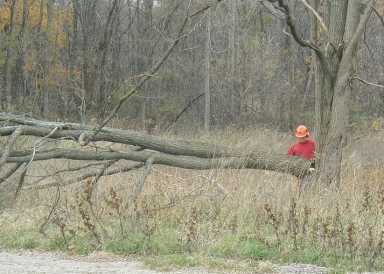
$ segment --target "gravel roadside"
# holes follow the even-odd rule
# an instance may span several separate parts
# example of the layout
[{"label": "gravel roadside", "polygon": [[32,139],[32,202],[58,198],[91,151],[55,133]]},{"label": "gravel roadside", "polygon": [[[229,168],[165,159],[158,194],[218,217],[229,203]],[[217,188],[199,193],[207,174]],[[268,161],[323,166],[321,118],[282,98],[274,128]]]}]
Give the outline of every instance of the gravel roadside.
[{"label": "gravel roadside", "polygon": [[[0,251],[0,273],[4,274],[78,274],[162,274],[217,274],[218,272],[209,271],[199,268],[195,268],[179,270],[172,272],[162,272],[146,269],[142,263],[130,259],[116,258],[106,256],[68,257],[62,254],[50,253],[24,252],[11,253],[13,252]],[[277,267],[275,273],[284,274],[295,274],[299,273],[318,274],[326,273],[326,269],[310,265],[294,264],[285,266]],[[233,273],[240,274],[240,272],[230,272]]]}]

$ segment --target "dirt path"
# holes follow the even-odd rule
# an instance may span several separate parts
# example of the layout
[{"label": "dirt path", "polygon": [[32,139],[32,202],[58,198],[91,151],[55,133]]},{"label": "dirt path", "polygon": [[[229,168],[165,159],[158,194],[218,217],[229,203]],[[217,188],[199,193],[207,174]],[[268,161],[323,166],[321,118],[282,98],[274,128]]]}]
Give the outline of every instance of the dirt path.
[{"label": "dirt path", "polygon": [[[124,274],[155,274],[166,273],[145,269],[142,264],[136,261],[126,260],[120,258],[116,259],[100,256],[67,258],[60,254],[44,253],[28,252],[12,253],[0,251],[0,274],[61,274]],[[307,265],[292,265],[280,267],[276,273],[286,274],[301,273],[309,273],[314,274],[326,273],[326,269]],[[167,272],[167,274],[214,274],[214,272],[209,272],[203,269],[193,269],[180,270],[173,272]]]}]

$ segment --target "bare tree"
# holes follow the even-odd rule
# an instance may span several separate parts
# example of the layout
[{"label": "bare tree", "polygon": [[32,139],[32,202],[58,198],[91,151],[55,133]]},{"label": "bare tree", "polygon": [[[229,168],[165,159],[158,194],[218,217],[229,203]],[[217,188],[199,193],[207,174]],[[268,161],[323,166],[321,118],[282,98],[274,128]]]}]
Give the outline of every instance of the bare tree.
[{"label": "bare tree", "polygon": [[206,32],[205,53],[205,83],[204,87],[205,93],[205,106],[204,123],[204,127],[207,132],[210,130],[210,118],[211,114],[210,107],[211,102],[210,85],[210,73],[211,51],[211,10],[208,10],[207,16],[206,21],[207,19],[206,28]]}]

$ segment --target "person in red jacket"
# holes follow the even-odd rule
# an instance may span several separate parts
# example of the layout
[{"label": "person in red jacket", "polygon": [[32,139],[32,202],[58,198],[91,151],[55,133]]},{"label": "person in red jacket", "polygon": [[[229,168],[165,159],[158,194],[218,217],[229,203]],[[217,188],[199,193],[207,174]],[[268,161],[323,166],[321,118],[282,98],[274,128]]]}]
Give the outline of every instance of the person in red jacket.
[{"label": "person in red jacket", "polygon": [[[298,141],[294,145],[290,147],[288,151],[288,155],[300,157],[306,160],[311,161],[311,166],[309,169],[310,173],[314,172],[315,158],[315,153],[316,145],[314,141],[310,139],[310,134],[308,129],[303,125],[301,125],[296,128],[295,135]],[[312,177],[310,174],[299,179],[298,184],[299,198],[301,193],[305,190],[312,181]]]},{"label": "person in red jacket", "polygon": [[294,145],[290,147],[288,151],[288,155],[293,156],[297,156],[303,158],[303,159],[313,161],[315,157],[315,152],[316,146],[314,141],[309,138],[310,136],[309,130],[303,125],[301,125],[296,128],[295,134],[297,141]]}]

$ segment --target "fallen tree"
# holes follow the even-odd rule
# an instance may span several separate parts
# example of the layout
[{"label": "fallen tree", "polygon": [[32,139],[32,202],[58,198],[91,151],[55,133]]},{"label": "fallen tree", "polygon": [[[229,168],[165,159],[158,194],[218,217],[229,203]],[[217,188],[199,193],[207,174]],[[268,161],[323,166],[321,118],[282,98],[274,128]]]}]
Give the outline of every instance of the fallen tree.
[{"label": "fallen tree", "polygon": [[[0,113],[0,121],[2,125],[0,129],[0,136],[8,136],[9,140],[2,149],[1,154],[0,164],[10,164],[9,170],[5,172],[8,178],[22,166],[28,166],[33,162],[57,159],[64,159],[82,161],[111,161],[128,160],[137,163],[130,168],[126,168],[125,172],[140,166],[149,161],[154,165],[163,165],[181,168],[202,170],[207,169],[242,169],[242,168],[267,170],[286,173],[299,177],[305,175],[309,167],[309,163],[300,159],[289,157],[284,154],[271,153],[250,148],[238,149],[211,143],[195,142],[183,140],[172,140],[133,131],[104,127],[95,134],[94,128],[74,123],[51,122],[38,120],[25,116],[6,113]],[[57,147],[51,148],[44,148],[43,142],[51,139],[62,140],[70,140],[81,145],[74,148],[66,149]],[[28,136],[39,137],[32,147],[22,150],[14,150],[13,147],[16,141],[20,136]],[[119,149],[103,148],[96,145],[100,141],[126,145]],[[108,173],[113,174],[118,173],[118,168]],[[88,177],[96,176],[96,173],[90,173]],[[79,181],[85,177],[80,175]],[[124,167],[120,170],[124,173]],[[73,179],[68,182],[74,183]],[[107,171],[104,175],[108,175]]]}]

